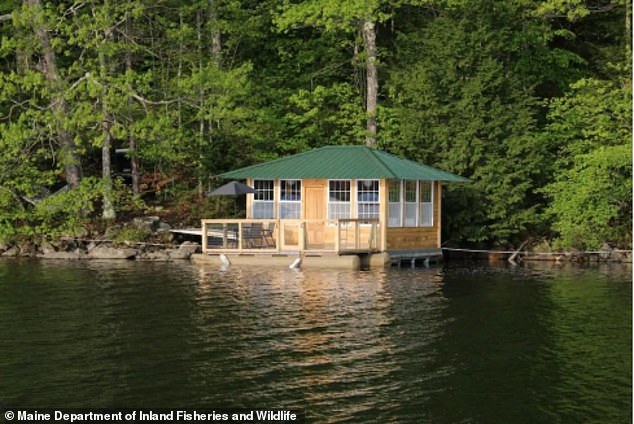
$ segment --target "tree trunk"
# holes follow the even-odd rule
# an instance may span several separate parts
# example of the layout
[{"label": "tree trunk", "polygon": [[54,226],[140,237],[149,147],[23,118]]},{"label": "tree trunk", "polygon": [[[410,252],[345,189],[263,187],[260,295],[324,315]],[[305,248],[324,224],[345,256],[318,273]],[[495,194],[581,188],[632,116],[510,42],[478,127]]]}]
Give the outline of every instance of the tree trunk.
[{"label": "tree trunk", "polygon": [[216,0],[209,0],[209,18],[212,26],[211,37],[211,53],[213,58],[218,66],[219,68],[221,64],[221,53],[222,49],[221,34],[219,30],[218,19],[218,12],[217,7]]},{"label": "tree trunk", "polygon": [[[133,194],[139,194],[139,181],[138,160],[136,139],[134,135],[130,133],[129,138],[129,147],[128,154],[130,162],[130,166],[132,190]],[[126,52],[125,56],[126,72],[132,72],[132,55],[129,49]],[[126,30],[130,38],[129,19],[126,19]],[[128,105],[134,103],[130,97],[128,100]],[[132,92],[131,86],[129,91]]]},{"label": "tree trunk", "polygon": [[[108,220],[114,220],[116,215],[112,199],[113,195],[113,183],[111,173],[111,147],[112,143],[110,131],[113,119],[106,103],[106,90],[105,85],[102,89],[101,103],[103,116],[102,127],[103,132],[102,151],[102,178],[104,186],[103,189],[103,205],[102,218]],[[101,81],[105,82],[107,78],[108,74],[104,52],[99,50],[98,57],[100,68],[100,75]],[[107,31],[104,38],[104,43],[108,42],[110,37],[109,31]]]},{"label": "tree trunk", "polygon": [[113,184],[111,174],[111,136],[110,131],[111,123],[109,120],[110,116],[104,110],[104,119],[102,124],[104,135],[102,147],[102,176],[104,185],[103,200],[103,209],[102,218],[108,220],[114,220],[116,215],[112,199]]},{"label": "tree trunk", "polygon": [[376,145],[377,125],[376,115],[377,111],[378,81],[378,77],[376,65],[377,58],[376,39],[376,31],[374,22],[367,20],[363,22],[362,31],[365,53],[366,51],[366,102],[367,126],[366,145],[372,147]]},{"label": "tree trunk", "polygon": [[64,128],[63,122],[67,114],[68,107],[64,98],[64,92],[57,67],[55,55],[44,21],[40,0],[24,0],[26,5],[33,11],[33,17],[31,20],[31,24],[40,44],[42,52],[41,70],[45,77],[51,90],[52,109],[55,128],[56,128],[60,143],[60,160],[65,169],[65,178],[68,185],[72,188],[78,187],[81,178],[80,174],[79,159],[77,155],[76,148],[72,134]]},{"label": "tree trunk", "polygon": [[[199,149],[197,169],[197,188],[198,198],[202,199],[204,195],[204,188],[203,175],[204,169],[203,164],[204,158],[203,153],[205,150],[204,146],[205,142],[204,136],[205,128],[205,122],[203,116],[203,111],[205,99],[205,94],[204,90],[201,86],[199,89],[199,109],[200,113],[199,122]],[[203,41],[202,37],[203,23],[202,11],[198,10],[196,15],[197,21],[197,35],[199,61],[198,65],[200,74],[203,70]]]}]

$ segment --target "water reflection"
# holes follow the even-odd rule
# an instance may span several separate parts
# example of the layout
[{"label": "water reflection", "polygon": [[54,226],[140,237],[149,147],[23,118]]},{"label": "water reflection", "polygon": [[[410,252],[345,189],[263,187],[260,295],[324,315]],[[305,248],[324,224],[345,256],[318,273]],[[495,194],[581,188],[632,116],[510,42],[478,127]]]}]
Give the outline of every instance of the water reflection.
[{"label": "water reflection", "polygon": [[0,405],[51,407],[221,408],[288,407],[305,409],[313,422],[501,422],[510,423],[557,422],[626,422],[631,414],[631,275],[616,268],[588,268],[532,265],[523,267],[469,265],[447,267],[440,282],[436,270],[408,269],[364,272],[255,269],[232,267],[221,270],[184,263],[157,264],[116,261],[71,263],[0,261],[0,337],[5,340],[0,357]]}]

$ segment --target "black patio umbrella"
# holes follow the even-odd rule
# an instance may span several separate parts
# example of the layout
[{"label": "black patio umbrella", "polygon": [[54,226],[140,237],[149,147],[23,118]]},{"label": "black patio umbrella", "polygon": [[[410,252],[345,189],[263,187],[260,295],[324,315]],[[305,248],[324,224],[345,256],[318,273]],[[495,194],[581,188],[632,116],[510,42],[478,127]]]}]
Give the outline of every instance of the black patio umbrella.
[{"label": "black patio umbrella", "polygon": [[206,193],[207,196],[234,195],[240,195],[250,193],[255,193],[255,190],[251,187],[237,181],[232,181],[222,186],[221,186],[210,192]]}]

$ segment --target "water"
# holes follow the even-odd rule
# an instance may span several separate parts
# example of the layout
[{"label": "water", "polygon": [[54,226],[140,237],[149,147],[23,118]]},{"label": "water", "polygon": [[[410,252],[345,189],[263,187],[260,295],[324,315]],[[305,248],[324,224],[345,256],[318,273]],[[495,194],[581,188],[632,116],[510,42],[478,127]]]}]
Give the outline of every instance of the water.
[{"label": "water", "polygon": [[224,271],[187,263],[158,264],[131,262],[47,262],[4,260],[0,264],[0,407],[75,408],[290,408],[305,409],[310,422],[545,423],[624,423],[632,421],[632,299],[631,266],[621,265],[589,268],[544,266],[508,268],[468,264],[447,266],[442,282],[434,278],[437,270],[393,270],[364,272],[271,270],[230,268]]}]

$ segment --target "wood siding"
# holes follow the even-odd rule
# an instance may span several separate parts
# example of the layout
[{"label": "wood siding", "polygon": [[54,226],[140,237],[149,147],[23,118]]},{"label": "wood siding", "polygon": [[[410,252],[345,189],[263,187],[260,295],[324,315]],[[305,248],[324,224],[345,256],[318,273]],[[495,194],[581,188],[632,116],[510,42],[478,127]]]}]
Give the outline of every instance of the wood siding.
[{"label": "wood siding", "polygon": [[[388,199],[387,180],[380,180],[380,212],[381,230],[379,247],[380,251],[425,248],[437,248],[441,246],[441,186],[440,182],[434,182],[434,210],[433,227],[387,227]],[[328,212],[328,180],[322,179],[307,179],[302,181],[302,197],[301,218],[309,220],[324,220],[324,226]],[[334,242],[334,236],[328,228],[315,228],[310,226],[306,228],[306,237],[314,243],[328,245]],[[356,216],[356,180],[351,180],[351,217]],[[275,180],[275,200],[274,205],[276,218],[278,211],[279,187],[279,180]],[[247,218],[251,218],[252,204],[252,195],[247,195]],[[297,234],[292,235],[296,230],[288,229],[287,240],[297,240]],[[253,186],[253,179],[248,179],[248,184]]]}]

